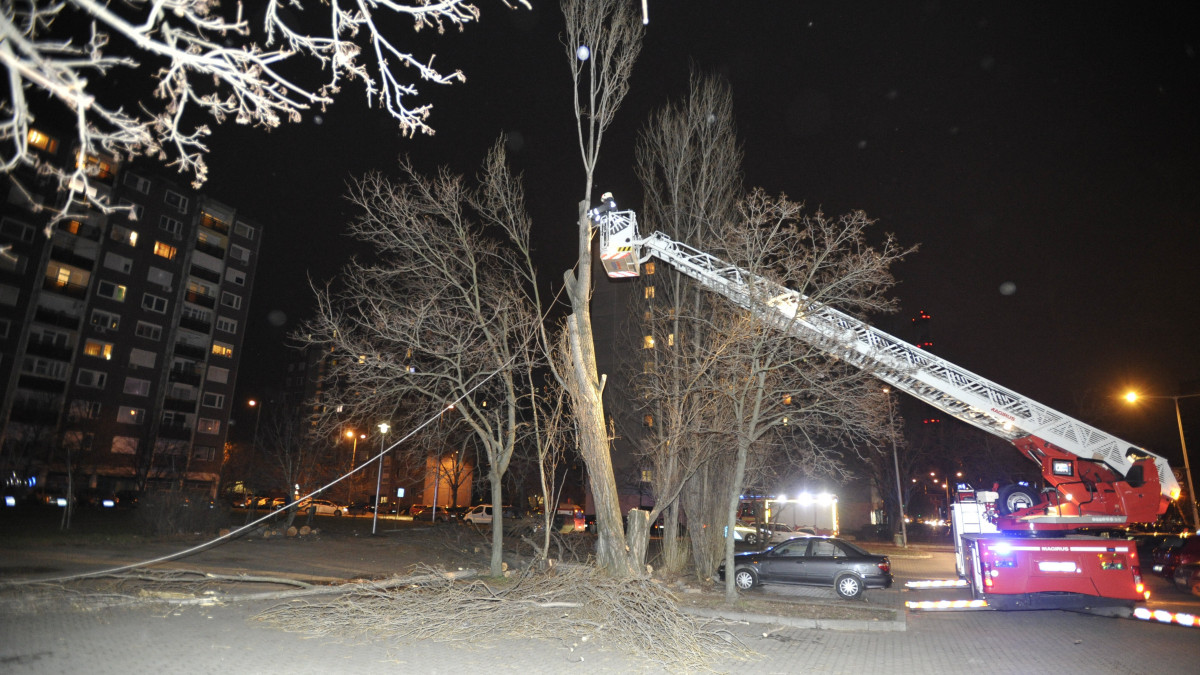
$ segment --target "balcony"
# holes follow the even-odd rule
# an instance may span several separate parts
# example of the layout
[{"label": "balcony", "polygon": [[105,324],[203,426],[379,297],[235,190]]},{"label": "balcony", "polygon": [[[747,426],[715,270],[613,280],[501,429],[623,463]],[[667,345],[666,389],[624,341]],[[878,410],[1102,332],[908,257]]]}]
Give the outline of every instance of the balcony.
[{"label": "balcony", "polygon": [[55,278],[49,277],[45,277],[43,283],[42,289],[78,299],[85,299],[87,292],[87,285],[68,282],[69,283],[62,283]]},{"label": "balcony", "polygon": [[193,264],[190,268],[190,275],[203,280],[219,284],[221,281],[221,274],[198,265]]},{"label": "balcony", "polygon": [[225,257],[226,253],[225,249],[202,241],[197,241],[195,245],[195,250],[208,254],[216,258],[221,259]]},{"label": "balcony", "polygon": [[62,393],[66,387],[66,381],[25,374],[20,374],[18,381],[18,387],[24,389],[35,391],[54,393]]},{"label": "balcony", "polygon": [[52,426],[57,423],[59,411],[57,407],[29,404],[15,403],[11,410],[10,421],[44,426]]},{"label": "balcony", "polygon": [[36,309],[35,316],[35,320],[41,323],[66,328],[73,330],[78,330],[81,317],[63,312],[55,311],[40,306]]},{"label": "balcony", "polygon": [[192,430],[189,426],[174,424],[164,424],[159,427],[158,434],[159,438],[167,438],[175,440],[180,440],[189,441],[192,437]]},{"label": "balcony", "polygon": [[197,318],[185,316],[181,316],[179,322],[179,326],[185,328],[205,334],[211,334],[211,322],[205,321]]},{"label": "balcony", "polygon": [[93,270],[96,262],[94,259],[84,256],[69,248],[61,246],[52,246],[50,258],[90,272]]},{"label": "balcony", "polygon": [[59,361],[68,362],[71,360],[72,350],[70,347],[44,343],[30,342],[26,347],[26,353],[29,355],[51,358]]},{"label": "balcony", "polygon": [[201,218],[201,225],[205,227],[221,234],[228,235],[229,231],[229,225],[207,213],[202,213]]},{"label": "balcony", "polygon": [[173,351],[176,355],[199,360],[203,360],[206,355],[206,349],[203,347],[195,346],[180,342],[175,344]]},{"label": "balcony", "polygon": [[211,309],[215,307],[216,301],[215,297],[189,290],[186,295],[185,299],[189,302],[207,308]]},{"label": "balcony", "polygon": [[200,369],[177,370],[172,369],[168,376],[169,381],[196,386],[200,384],[202,377],[202,373]]},{"label": "balcony", "polygon": [[177,412],[194,413],[196,409],[197,399],[174,398],[168,397],[164,399],[163,405],[164,409]]}]

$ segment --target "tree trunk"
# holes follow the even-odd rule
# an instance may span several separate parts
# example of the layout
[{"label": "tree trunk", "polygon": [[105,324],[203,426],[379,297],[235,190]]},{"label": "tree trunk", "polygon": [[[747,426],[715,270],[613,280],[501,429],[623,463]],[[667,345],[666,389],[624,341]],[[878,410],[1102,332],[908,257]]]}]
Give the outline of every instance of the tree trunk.
[{"label": "tree trunk", "polygon": [[502,477],[493,471],[488,473],[491,486],[492,508],[492,548],[490,566],[490,576],[499,577],[503,575],[503,516]]},{"label": "tree trunk", "polygon": [[625,549],[618,493],[612,465],[602,399],[602,385],[598,376],[590,314],[591,284],[591,228],[587,215],[588,201],[581,201],[579,207],[579,263],[575,277],[568,271],[566,278],[574,313],[567,318],[572,368],[569,376],[573,380],[569,387],[578,426],[580,451],[585,463],[595,511],[598,535],[596,551],[598,567],[615,576],[633,575],[637,573]]},{"label": "tree trunk", "polygon": [[631,561],[631,565],[644,565],[649,536],[649,514],[644,510],[637,508],[631,508],[626,516],[626,539],[628,550],[628,556]]},{"label": "tree trunk", "polygon": [[728,497],[725,530],[725,598],[727,603],[734,603],[737,599],[737,590],[734,584],[734,571],[733,567],[734,551],[734,536],[737,512],[740,500],[739,498],[744,480],[748,454],[748,445],[746,441],[739,439],[733,479]]}]

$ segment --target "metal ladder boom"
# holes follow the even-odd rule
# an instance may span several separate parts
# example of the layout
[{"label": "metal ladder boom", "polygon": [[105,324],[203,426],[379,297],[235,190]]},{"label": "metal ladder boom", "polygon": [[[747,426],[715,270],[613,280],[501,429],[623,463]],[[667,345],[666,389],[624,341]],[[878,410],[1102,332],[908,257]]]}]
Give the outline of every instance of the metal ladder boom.
[{"label": "metal ladder boom", "polygon": [[602,255],[611,256],[605,266],[618,272],[612,276],[636,276],[639,264],[654,255],[704,286],[775,325],[780,330],[797,337],[956,418],[1012,442],[1033,435],[1083,459],[1103,463],[1125,476],[1133,466],[1130,455],[1154,458],[1163,496],[1174,498],[1180,488],[1165,459],[1043,405],[884,332],[834,308],[810,300],[804,295],[656,232],[643,239],[637,236],[636,216],[630,210],[607,214],[601,222]]}]

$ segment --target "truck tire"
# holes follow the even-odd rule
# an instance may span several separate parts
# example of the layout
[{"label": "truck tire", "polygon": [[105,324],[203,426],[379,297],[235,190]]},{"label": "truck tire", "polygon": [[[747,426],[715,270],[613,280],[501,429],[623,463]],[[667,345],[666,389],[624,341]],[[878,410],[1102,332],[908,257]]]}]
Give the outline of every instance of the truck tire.
[{"label": "truck tire", "polygon": [[849,600],[854,600],[861,597],[864,589],[862,580],[852,574],[843,574],[835,579],[834,586],[835,590],[839,597]]},{"label": "truck tire", "polygon": [[1001,515],[1007,516],[1019,510],[1038,504],[1041,500],[1036,490],[1030,487],[1013,484],[1003,487],[999,492],[997,504],[997,509]]}]

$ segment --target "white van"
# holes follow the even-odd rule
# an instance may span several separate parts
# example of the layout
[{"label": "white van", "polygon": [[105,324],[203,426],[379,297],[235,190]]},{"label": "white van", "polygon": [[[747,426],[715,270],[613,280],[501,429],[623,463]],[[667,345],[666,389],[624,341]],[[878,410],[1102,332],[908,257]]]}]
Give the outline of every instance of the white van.
[{"label": "white van", "polygon": [[493,519],[493,512],[491,504],[481,504],[473,507],[463,516],[462,521],[479,525],[491,524]]}]

